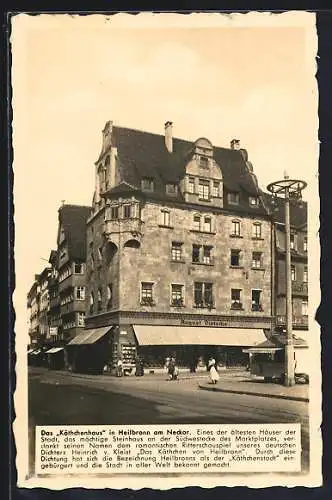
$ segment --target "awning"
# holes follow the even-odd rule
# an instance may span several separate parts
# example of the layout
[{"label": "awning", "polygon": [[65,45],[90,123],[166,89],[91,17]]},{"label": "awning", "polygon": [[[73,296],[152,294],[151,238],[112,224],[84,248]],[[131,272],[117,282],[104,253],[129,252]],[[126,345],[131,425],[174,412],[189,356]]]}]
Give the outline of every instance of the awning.
[{"label": "awning", "polygon": [[47,354],[53,354],[64,350],[64,348],[62,347],[54,347],[46,351]]},{"label": "awning", "polygon": [[92,344],[99,340],[111,330],[112,326],[106,326],[108,327],[104,327],[93,329],[88,329],[84,330],[78,335],[71,340],[67,345],[83,345]]},{"label": "awning", "polygon": [[41,350],[39,349],[35,350],[34,350],[29,354],[36,355],[37,355],[41,353]]},{"label": "awning", "polygon": [[194,327],[174,326],[132,325],[134,329],[139,345],[208,345],[233,346],[253,346],[267,340],[263,330],[259,329],[225,328]]},{"label": "awning", "polygon": [[256,347],[252,347],[254,348],[244,349],[243,350],[244,353],[262,354],[271,353],[275,353],[276,351],[280,351],[284,349],[281,347],[273,347],[275,348],[269,347],[271,348],[263,347],[262,348]]},{"label": "awning", "polygon": [[34,352],[35,348],[32,348],[28,350],[27,353],[28,354],[32,354],[30,353]]}]

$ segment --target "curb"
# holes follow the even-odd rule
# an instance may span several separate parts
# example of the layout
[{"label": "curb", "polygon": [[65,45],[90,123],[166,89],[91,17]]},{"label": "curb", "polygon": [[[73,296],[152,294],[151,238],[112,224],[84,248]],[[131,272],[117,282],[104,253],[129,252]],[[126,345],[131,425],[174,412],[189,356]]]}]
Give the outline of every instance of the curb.
[{"label": "curb", "polygon": [[201,384],[199,384],[199,389],[204,390],[218,392],[230,393],[246,395],[250,395],[254,396],[271,398],[280,399],[292,400],[294,401],[309,402],[309,398],[302,397],[298,396],[278,395],[278,394],[263,393],[253,392],[241,390],[229,389],[223,389],[215,387],[208,387]]}]

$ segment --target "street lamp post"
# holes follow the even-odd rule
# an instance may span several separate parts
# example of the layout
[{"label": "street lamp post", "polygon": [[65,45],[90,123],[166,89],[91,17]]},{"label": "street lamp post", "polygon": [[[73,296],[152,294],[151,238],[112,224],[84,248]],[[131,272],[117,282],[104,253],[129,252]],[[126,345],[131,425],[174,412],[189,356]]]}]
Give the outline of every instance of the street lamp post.
[{"label": "street lamp post", "polygon": [[272,199],[273,203],[278,196],[285,199],[285,235],[286,243],[285,247],[286,253],[286,333],[285,358],[285,369],[284,386],[293,386],[295,383],[295,370],[294,349],[292,329],[292,290],[291,267],[290,213],[290,202],[303,199],[301,193],[307,184],[301,180],[290,179],[285,173],[283,180],[273,182],[267,186],[267,190],[272,193]]}]

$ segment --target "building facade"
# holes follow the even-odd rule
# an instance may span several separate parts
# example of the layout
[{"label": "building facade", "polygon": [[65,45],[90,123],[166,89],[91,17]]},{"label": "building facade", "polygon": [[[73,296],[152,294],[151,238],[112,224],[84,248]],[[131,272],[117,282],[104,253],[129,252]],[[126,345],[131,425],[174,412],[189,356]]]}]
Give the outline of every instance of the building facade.
[{"label": "building facade", "polygon": [[29,327],[30,347],[38,346],[40,338],[39,315],[40,286],[39,281],[39,275],[35,275],[35,279],[27,295],[27,306],[29,313]]},{"label": "building facade", "polygon": [[86,221],[90,211],[90,207],[74,205],[63,205],[59,210],[59,225],[58,230],[55,281],[52,296],[53,315],[52,319],[54,322],[53,326],[58,328],[55,331],[62,342],[66,343],[76,336],[85,326],[85,302],[86,296],[85,292],[86,270]]},{"label": "building facade", "polygon": [[94,333],[96,339],[108,330],[110,338],[109,363],[113,367],[119,357],[130,366],[137,354],[143,357],[146,366],[163,366],[166,356],[175,355],[180,365],[191,366],[213,354],[222,363],[228,365],[245,363],[247,358],[242,352],[243,347],[251,346],[266,338],[264,332],[271,330],[272,320],[273,284],[272,259],[274,240],[273,226],[246,151],[240,147],[239,141],[233,140],[229,148],[214,147],[206,137],[193,142],[173,138],[171,122],[166,122],[164,136],[115,126],[109,121],[104,128],[102,150],[95,167],[95,189],[92,209],[87,222],[86,329]]}]

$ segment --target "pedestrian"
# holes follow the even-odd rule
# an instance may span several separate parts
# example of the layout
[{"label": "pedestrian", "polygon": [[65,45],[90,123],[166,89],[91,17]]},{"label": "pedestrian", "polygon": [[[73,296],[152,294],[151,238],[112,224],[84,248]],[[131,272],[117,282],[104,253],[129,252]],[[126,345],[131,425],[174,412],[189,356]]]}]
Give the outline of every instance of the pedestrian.
[{"label": "pedestrian", "polygon": [[168,367],[169,380],[173,380],[174,379],[175,365],[175,359],[176,358],[172,357],[169,362]]},{"label": "pedestrian", "polygon": [[210,380],[212,384],[216,384],[219,379],[219,375],[217,370],[216,367],[216,362],[214,358],[210,358],[209,363],[209,374]]},{"label": "pedestrian", "polygon": [[119,358],[117,364],[117,377],[122,377],[123,375],[123,363],[121,358]]}]

